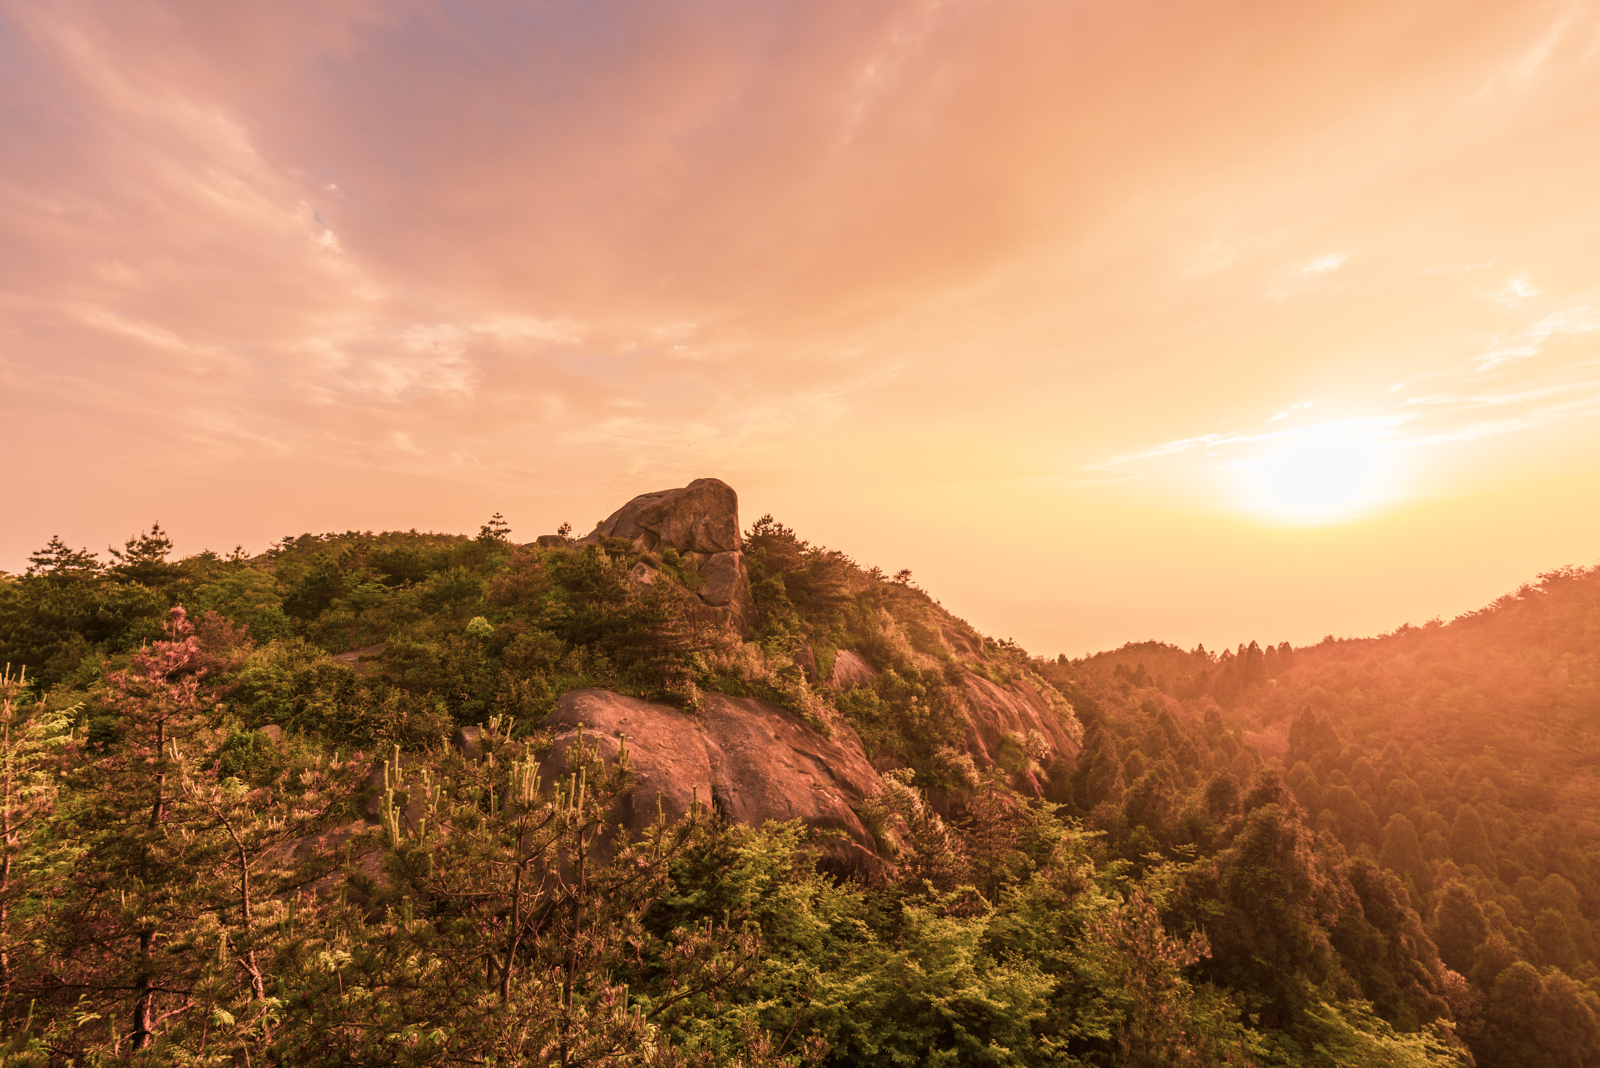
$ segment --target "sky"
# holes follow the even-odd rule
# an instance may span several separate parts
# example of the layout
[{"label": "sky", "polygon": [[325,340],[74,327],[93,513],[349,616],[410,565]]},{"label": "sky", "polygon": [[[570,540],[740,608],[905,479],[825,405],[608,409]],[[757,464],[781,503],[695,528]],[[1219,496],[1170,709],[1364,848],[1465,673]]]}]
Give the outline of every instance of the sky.
[{"label": "sky", "polygon": [[713,475],[736,487],[745,523],[768,511],[809,539],[914,580],[979,629],[1053,657],[1155,638],[1189,647],[1374,634],[1473,609],[1553,568],[1600,563],[1600,0],[1334,0],[1285,3],[1155,0],[288,0],[250,5],[175,0],[0,0],[0,569],[18,573],[51,535],[100,551],[159,520],[182,553],[266,546],[301,531],[414,528],[471,533],[500,510],[520,541],[569,523],[582,532],[634,495]]}]

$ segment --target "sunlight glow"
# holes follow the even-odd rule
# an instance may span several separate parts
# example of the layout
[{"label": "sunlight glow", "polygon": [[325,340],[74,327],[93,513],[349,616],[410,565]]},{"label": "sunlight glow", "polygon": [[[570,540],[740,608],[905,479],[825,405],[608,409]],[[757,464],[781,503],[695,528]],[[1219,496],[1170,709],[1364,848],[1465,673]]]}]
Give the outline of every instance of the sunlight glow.
[{"label": "sunlight glow", "polygon": [[1261,438],[1252,454],[1228,464],[1242,508],[1263,519],[1285,525],[1324,525],[1357,519],[1397,496],[1397,451],[1386,439],[1388,421],[1353,420],[1319,425],[1291,433]]}]

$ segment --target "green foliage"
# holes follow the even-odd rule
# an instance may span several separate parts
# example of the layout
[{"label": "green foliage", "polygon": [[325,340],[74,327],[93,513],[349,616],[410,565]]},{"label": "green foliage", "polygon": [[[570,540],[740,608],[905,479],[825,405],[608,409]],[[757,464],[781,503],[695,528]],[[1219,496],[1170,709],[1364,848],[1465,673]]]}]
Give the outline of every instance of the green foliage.
[{"label": "green foliage", "polygon": [[270,573],[256,568],[244,567],[219,576],[216,580],[199,585],[186,601],[197,612],[214,611],[225,618],[248,628],[251,637],[261,643],[290,638],[293,634],[292,621],[285,611],[278,583]]},{"label": "green foliage", "polygon": [[[108,567],[54,538],[23,577],[0,581],[0,646],[36,685],[4,679],[4,874],[0,876],[0,1004],[12,1057],[100,1063],[137,1054],[150,1063],[407,1063],[1194,1065],[1454,1064],[1577,1065],[1600,1060],[1600,849],[1583,814],[1600,625],[1600,577],[1565,571],[1456,623],[1301,650],[1251,643],[1217,656],[1147,643],[1075,663],[1034,661],[1012,643],[982,638],[911,583],[814,545],[765,516],[746,537],[757,632],[739,634],[697,596],[705,580],[691,559],[621,543],[515,546],[494,520],[475,536],[355,532],[287,538],[260,557],[201,555],[174,562],[159,527],[130,539]],[[887,863],[874,880],[844,881],[818,872],[819,833],[791,823],[741,828],[701,810],[632,838],[623,828],[631,760],[614,738],[568,748],[550,782],[537,778],[550,743],[537,724],[566,690],[594,685],[695,710],[705,690],[774,700],[826,733],[851,725],[884,774],[881,791],[858,806]],[[976,763],[970,695],[992,685],[1031,688],[1084,730],[1076,760],[1024,726],[993,728]],[[482,760],[467,761],[443,742],[458,726],[482,724]],[[849,664],[856,686],[828,685]]]},{"label": "green foliage", "polygon": [[[1449,1017],[1482,1068],[1541,1063],[1587,1063],[1600,1032],[1590,995],[1600,986],[1600,857],[1589,768],[1600,748],[1592,714],[1600,668],[1600,569],[1568,568],[1448,624],[1405,627],[1378,639],[1327,641],[1308,649],[1210,654],[1148,643],[1077,662],[1041,665],[1087,720],[1086,750],[1062,792],[1121,858],[1195,848],[1226,857],[1254,816],[1238,813],[1223,794],[1180,797],[1178,824],[1140,837],[1129,803],[1130,784],[1152,764],[1182,771],[1167,729],[1152,730],[1165,708],[1214,784],[1221,769],[1242,782],[1263,763],[1288,769],[1284,781],[1312,844],[1310,873],[1321,886],[1303,912],[1327,938],[1334,965],[1295,1002],[1296,1028],[1312,1028],[1321,1003],[1355,995],[1400,1035],[1420,1035]],[[1213,936],[1213,970],[1230,959],[1225,934],[1197,903],[1193,920]],[[1200,887],[1195,897],[1212,909],[1220,891]],[[1265,987],[1261,980],[1227,979],[1242,986]]]},{"label": "green foliage", "polygon": [[167,562],[172,546],[171,540],[157,522],[150,529],[128,538],[123,550],[109,549],[110,555],[117,562],[109,568],[113,574],[124,580],[158,588],[178,574],[180,570]]}]

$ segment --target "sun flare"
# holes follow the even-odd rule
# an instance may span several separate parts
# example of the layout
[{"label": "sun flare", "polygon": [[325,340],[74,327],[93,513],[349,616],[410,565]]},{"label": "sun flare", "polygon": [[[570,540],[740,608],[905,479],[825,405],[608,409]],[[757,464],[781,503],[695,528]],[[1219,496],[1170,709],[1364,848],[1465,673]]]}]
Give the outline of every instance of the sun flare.
[{"label": "sun flare", "polygon": [[1263,439],[1253,453],[1230,464],[1242,507],[1251,514],[1277,524],[1309,526],[1333,524],[1357,519],[1391,500],[1397,492],[1397,454],[1395,448],[1382,439],[1383,429],[1361,420],[1326,424]]}]

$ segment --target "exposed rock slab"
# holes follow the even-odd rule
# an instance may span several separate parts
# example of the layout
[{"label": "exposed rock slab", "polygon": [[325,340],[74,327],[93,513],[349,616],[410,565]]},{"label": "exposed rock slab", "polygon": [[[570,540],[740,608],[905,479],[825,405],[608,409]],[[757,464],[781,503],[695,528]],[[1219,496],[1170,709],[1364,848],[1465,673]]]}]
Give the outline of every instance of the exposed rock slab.
[{"label": "exposed rock slab", "polygon": [[1048,698],[1027,679],[1016,679],[1003,687],[983,677],[968,672],[963,681],[963,695],[968,707],[968,732],[965,748],[980,763],[994,763],[1004,736],[1008,731],[1024,737],[1032,730],[1042,735],[1053,752],[1064,757],[1075,757],[1081,747],[1067,721]]},{"label": "exposed rock slab", "polygon": [[748,578],[745,568],[742,553],[729,551],[715,554],[709,557],[700,569],[700,573],[705,579],[705,585],[700,591],[700,597],[705,603],[716,606],[723,606],[732,603],[738,595],[741,586],[748,590]]},{"label": "exposed rock slab", "polygon": [[[1074,717],[1026,677],[1013,680],[1003,686],[970,671],[966,671],[956,696],[966,719],[966,734],[961,748],[981,767],[996,765],[1005,735],[1010,733],[1026,739],[1030,732],[1038,732],[1054,755],[1073,760],[1080,751],[1079,727]],[[828,683],[836,689],[846,690],[856,686],[871,686],[877,673],[865,659],[852,649],[837,650]],[[1041,793],[1041,788],[1031,775],[1020,776],[1016,784],[1026,792]],[[892,766],[896,759],[891,753],[884,766]]]},{"label": "exposed rock slab", "polygon": [[858,686],[870,686],[877,673],[860,654],[852,650],[840,649],[836,653],[828,683],[835,688],[843,690]]},{"label": "exposed rock slab", "polygon": [[566,772],[566,750],[576,741],[580,726],[606,757],[615,757],[619,736],[626,735],[634,777],[633,787],[617,815],[633,835],[642,834],[660,814],[671,822],[686,813],[694,797],[738,821],[757,826],[767,820],[798,820],[817,830],[842,832],[842,837],[823,838],[822,863],[835,872],[875,875],[885,867],[853,807],[878,789],[879,782],[853,730],[842,724],[826,739],[789,712],[763,701],[707,694],[702,716],[601,690],[587,689],[566,693],[542,726],[556,733],[551,751],[540,767],[546,782]]},{"label": "exposed rock slab", "polygon": [[792,655],[792,662],[801,669],[807,681],[808,685],[814,688],[818,685],[818,667],[814,651],[809,642],[802,642]]}]

